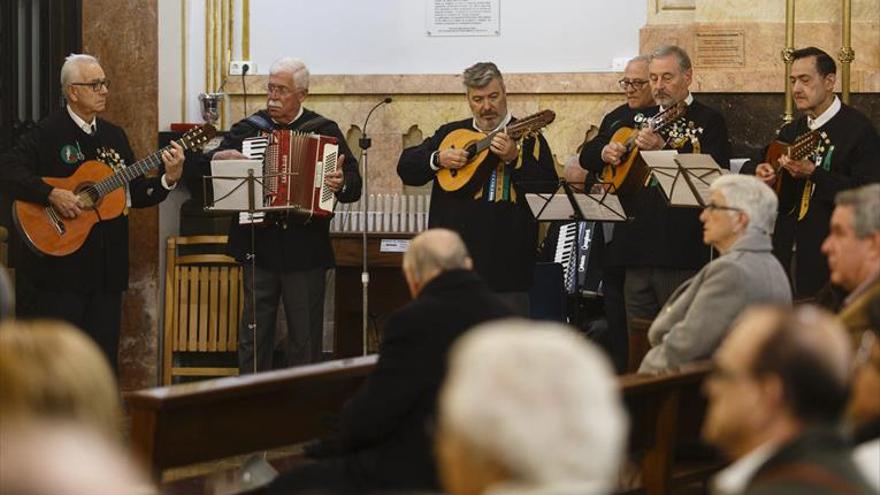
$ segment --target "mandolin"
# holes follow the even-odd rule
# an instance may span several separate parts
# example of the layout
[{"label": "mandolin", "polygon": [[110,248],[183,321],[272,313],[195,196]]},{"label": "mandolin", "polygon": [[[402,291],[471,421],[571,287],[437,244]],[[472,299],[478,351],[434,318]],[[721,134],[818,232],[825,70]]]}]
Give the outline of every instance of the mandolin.
[{"label": "mandolin", "polygon": [[444,190],[450,192],[469,191],[484,184],[491,172],[497,164],[497,160],[489,159],[490,145],[493,137],[500,132],[504,132],[513,139],[517,140],[528,134],[533,134],[543,127],[553,122],[555,118],[555,113],[548,109],[516,121],[503,129],[488,134],[466,129],[459,129],[451,132],[442,141],[439,149],[443,150],[448,148],[463,149],[469,153],[466,165],[458,169],[442,169],[437,172],[436,179]]},{"label": "mandolin", "polygon": [[617,130],[610,140],[623,145],[626,150],[622,156],[619,165],[605,164],[601,176],[601,182],[614,185],[610,190],[615,193],[629,193],[639,188],[645,183],[649,170],[642,160],[638,160],[639,150],[635,142],[640,129],[648,126],[655,132],[661,131],[681,117],[686,111],[687,105],[684,101],[680,101],[647,120],[646,124],[638,128],[623,127]]},{"label": "mandolin", "polygon": [[[818,130],[812,130],[796,138],[793,143],[787,143],[777,140],[773,141],[769,146],[765,156],[765,162],[771,165],[774,171],[778,174],[780,169],[779,158],[785,154],[791,159],[797,161],[805,158],[815,151],[823,137],[823,133]],[[779,192],[782,180],[777,180],[774,187],[777,193]]]},{"label": "mandolin", "polygon": [[[51,206],[17,200],[13,203],[13,218],[21,237],[30,248],[39,254],[63,256],[76,252],[84,243],[94,225],[101,221],[115,218],[122,214],[126,205],[125,185],[132,180],[158,167],[161,162],[161,153],[172,147],[168,146],[121,170],[115,171],[108,165],[96,160],[85,161],[70,177],[42,177],[44,182],[54,187],[70,190],[76,194],[83,206],[81,214],[72,219],[65,218]],[[194,149],[212,138],[217,132],[209,123],[186,133],[177,143],[185,150]]]}]

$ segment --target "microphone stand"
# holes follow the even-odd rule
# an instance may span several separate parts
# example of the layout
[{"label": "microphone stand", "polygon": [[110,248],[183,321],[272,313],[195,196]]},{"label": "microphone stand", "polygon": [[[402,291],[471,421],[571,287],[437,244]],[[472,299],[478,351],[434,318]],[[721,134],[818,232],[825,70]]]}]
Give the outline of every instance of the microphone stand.
[{"label": "microphone stand", "polygon": [[362,166],[363,170],[362,183],[362,270],[361,278],[362,286],[362,354],[367,356],[368,346],[368,312],[369,302],[368,290],[370,277],[368,267],[368,246],[367,237],[368,223],[367,223],[369,203],[368,182],[368,150],[371,146],[371,138],[369,138],[366,129],[370,118],[373,112],[379,107],[392,101],[391,97],[387,97],[378,103],[369,111],[364,123],[362,136],[359,140],[359,146],[362,151]]}]

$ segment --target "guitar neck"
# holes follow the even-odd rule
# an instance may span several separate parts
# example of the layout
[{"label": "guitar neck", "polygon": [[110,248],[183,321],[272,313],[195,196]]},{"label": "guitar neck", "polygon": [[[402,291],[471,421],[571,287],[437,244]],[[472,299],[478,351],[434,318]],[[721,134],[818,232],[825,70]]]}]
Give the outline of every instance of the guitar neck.
[{"label": "guitar neck", "polygon": [[472,156],[481,152],[490,146],[494,136],[501,132],[506,132],[510,138],[516,140],[520,138],[524,132],[528,130],[531,124],[531,120],[527,118],[508,127],[496,130],[490,133],[484,138],[475,143],[474,144],[475,150]]},{"label": "guitar neck", "polygon": [[172,148],[169,145],[153,153],[130,166],[125,167],[103,180],[94,185],[100,198],[119,188],[138,177],[139,177],[156,168],[162,163],[161,157],[161,153]]}]

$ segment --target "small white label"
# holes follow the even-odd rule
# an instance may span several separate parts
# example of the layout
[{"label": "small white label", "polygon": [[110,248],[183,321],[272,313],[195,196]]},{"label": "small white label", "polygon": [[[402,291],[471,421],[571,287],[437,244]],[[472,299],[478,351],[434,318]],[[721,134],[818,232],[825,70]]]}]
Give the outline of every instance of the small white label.
[{"label": "small white label", "polygon": [[390,253],[397,252],[401,253],[406,252],[410,243],[410,239],[381,239],[380,244],[380,252],[386,252]]}]

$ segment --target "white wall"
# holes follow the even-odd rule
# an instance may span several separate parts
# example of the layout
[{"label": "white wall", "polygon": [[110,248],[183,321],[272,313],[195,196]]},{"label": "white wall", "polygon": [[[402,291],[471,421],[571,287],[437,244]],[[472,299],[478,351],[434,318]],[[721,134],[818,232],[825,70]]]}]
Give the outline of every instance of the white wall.
[{"label": "white wall", "polygon": [[647,17],[647,2],[643,0],[500,0],[500,35],[482,37],[433,37],[426,34],[426,11],[429,0],[326,0],[317,2],[305,0],[251,0],[251,56],[257,64],[258,73],[266,73],[273,59],[286,54],[303,58],[315,74],[394,74],[457,73],[478,60],[493,60],[505,72],[573,72],[610,69],[612,58],[637,54],[638,34]]},{"label": "white wall", "polygon": [[[500,0],[500,35],[488,37],[431,37],[425,32],[427,0],[250,0],[250,59],[256,63],[257,73],[266,74],[272,61],[285,54],[304,59],[314,74],[387,74],[456,73],[476,61],[493,60],[506,73],[603,71],[612,69],[612,59],[631,57],[638,52],[639,29],[646,23],[649,0]],[[205,0],[186,0],[186,41],[181,40],[180,21],[181,0],[159,0],[160,129],[167,129],[171,122],[201,122],[197,97],[205,89]],[[241,58],[241,0],[236,0],[233,10],[234,26],[232,60]],[[187,55],[186,115],[181,115],[180,63],[182,46]]]}]

